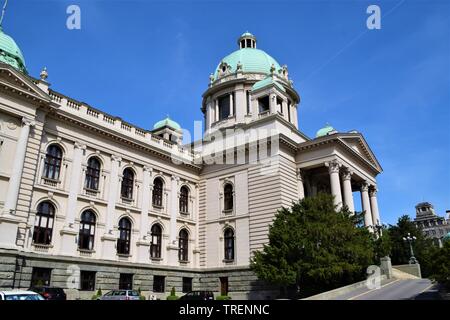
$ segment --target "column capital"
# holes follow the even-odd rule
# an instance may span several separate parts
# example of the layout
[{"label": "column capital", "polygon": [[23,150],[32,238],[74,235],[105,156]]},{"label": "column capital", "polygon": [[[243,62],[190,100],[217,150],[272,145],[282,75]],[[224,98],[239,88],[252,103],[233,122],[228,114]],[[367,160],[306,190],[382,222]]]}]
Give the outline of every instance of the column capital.
[{"label": "column capital", "polygon": [[369,186],[369,183],[366,181],[362,183],[361,186],[361,192],[368,192],[370,184]]},{"label": "column capital", "polygon": [[30,119],[30,118],[23,117],[22,120],[22,125],[25,126],[30,126],[32,127],[36,125],[36,123],[34,119]]},{"label": "column capital", "polygon": [[143,168],[144,173],[145,172],[149,172],[150,174],[151,175],[153,171],[153,168],[149,166],[145,165]]},{"label": "column capital", "polygon": [[171,178],[172,182],[173,181],[179,182],[180,181],[180,177],[176,176],[177,175],[172,175]]},{"label": "column capital", "polygon": [[122,158],[118,155],[113,154],[111,155],[111,159],[112,161],[116,161],[118,162],[122,160]]},{"label": "column capital", "polygon": [[80,149],[84,150],[86,149],[86,145],[78,141],[75,141],[74,146],[75,149]]},{"label": "column capital", "polygon": [[369,189],[369,193],[370,197],[376,197],[377,195],[378,190],[376,186],[371,186]]},{"label": "column capital", "polygon": [[353,175],[353,171],[352,171],[348,168],[344,168],[341,173],[342,177],[342,178],[344,181],[347,180],[351,180],[351,176]]},{"label": "column capital", "polygon": [[339,173],[339,168],[340,170],[341,165],[337,160],[333,160],[328,162],[327,163],[326,161],[325,166],[327,166],[330,174],[333,173]]}]

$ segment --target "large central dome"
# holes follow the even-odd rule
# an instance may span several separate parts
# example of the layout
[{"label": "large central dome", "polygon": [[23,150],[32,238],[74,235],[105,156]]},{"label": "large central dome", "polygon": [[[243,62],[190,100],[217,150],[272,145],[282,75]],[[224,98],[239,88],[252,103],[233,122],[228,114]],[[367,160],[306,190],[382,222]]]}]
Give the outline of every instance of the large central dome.
[{"label": "large central dome", "polygon": [[24,56],[14,40],[8,35],[4,33],[0,25],[0,62],[6,63],[23,72],[27,73],[26,69]]},{"label": "large central dome", "polygon": [[[264,73],[262,74],[270,75],[272,66],[274,66],[277,71],[282,68],[275,59],[262,50],[256,49],[256,38],[250,33],[247,32],[242,35],[238,41],[240,44],[240,49],[223,58],[217,67],[214,74],[215,78],[217,78],[220,72],[220,68],[225,62],[229,67],[231,72],[236,72],[238,64],[240,64],[243,72]],[[251,40],[247,44],[247,40]]]}]

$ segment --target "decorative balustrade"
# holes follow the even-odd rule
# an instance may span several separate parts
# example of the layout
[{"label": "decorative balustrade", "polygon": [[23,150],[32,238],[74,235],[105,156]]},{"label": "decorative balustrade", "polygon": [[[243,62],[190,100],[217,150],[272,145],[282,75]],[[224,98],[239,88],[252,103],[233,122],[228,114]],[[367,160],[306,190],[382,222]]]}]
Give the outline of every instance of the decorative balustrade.
[{"label": "decorative balustrade", "polygon": [[67,106],[78,111],[80,110],[80,104],[68,99],[67,102]]},{"label": "decorative balustrade", "polygon": [[59,95],[52,91],[51,92],[50,90],[49,95],[52,101],[54,101],[58,103],[62,103],[61,102],[63,98],[61,95]]},{"label": "decorative balustrade", "polygon": [[[82,103],[77,102],[53,91],[49,92],[51,100],[61,105],[61,107],[71,112],[77,112],[83,114],[83,113],[92,118],[98,119],[101,122],[110,126],[111,125],[120,130],[130,137],[138,138],[142,141],[144,138],[147,143],[151,145],[157,143],[159,148],[170,149],[169,152],[177,151],[185,157],[194,158],[195,154],[191,151],[182,147],[175,149],[177,145],[165,140],[161,137],[152,135],[151,133],[143,129],[135,127],[123,121],[119,118],[108,115],[94,109]],[[51,181],[44,181],[43,179],[42,183],[53,187],[57,187],[57,182]]]},{"label": "decorative balustrade", "polygon": [[49,251],[53,246],[51,245],[42,244],[32,243],[33,250],[37,252],[44,253],[48,253]]},{"label": "decorative balustrade", "polygon": [[97,112],[97,111],[90,108],[87,108],[87,115],[97,118],[99,118],[99,112]]}]

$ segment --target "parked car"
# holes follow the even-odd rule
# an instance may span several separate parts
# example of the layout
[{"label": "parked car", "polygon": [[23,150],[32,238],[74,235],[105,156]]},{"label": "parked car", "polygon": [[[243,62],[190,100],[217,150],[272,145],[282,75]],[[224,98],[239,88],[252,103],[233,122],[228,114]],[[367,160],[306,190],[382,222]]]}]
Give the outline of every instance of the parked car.
[{"label": "parked car", "polygon": [[192,291],[190,292],[189,292],[183,296],[181,296],[179,300],[199,300],[203,301],[208,300],[214,300],[214,295],[212,291]]},{"label": "parked car", "polygon": [[35,292],[29,291],[24,291],[15,290],[11,291],[0,291],[0,300],[14,301],[15,300],[45,300],[41,295]]},{"label": "parked car", "polygon": [[39,287],[33,287],[28,290],[41,294],[40,295],[46,300],[65,300],[67,299],[66,294],[62,288],[46,286],[41,286]]},{"label": "parked car", "polygon": [[103,295],[99,300],[140,300],[140,296],[138,291],[134,290],[112,290]]}]

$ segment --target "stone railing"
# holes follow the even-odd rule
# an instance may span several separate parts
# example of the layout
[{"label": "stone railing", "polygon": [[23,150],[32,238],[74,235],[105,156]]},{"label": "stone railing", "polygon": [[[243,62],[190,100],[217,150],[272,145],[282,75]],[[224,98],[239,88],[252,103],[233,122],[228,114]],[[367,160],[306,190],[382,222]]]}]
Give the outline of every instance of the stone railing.
[{"label": "stone railing", "polygon": [[136,127],[128,123],[117,117],[109,115],[80,102],[77,102],[58,93],[50,90],[49,94],[53,102],[59,104],[62,110],[63,110],[92,122],[98,125],[109,129],[113,128],[116,133],[127,136],[131,139],[137,140],[146,144],[175,155],[179,158],[188,163],[192,163],[198,155],[188,148],[182,147],[175,143],[166,140],[158,136],[154,136],[151,132],[141,128]]}]

